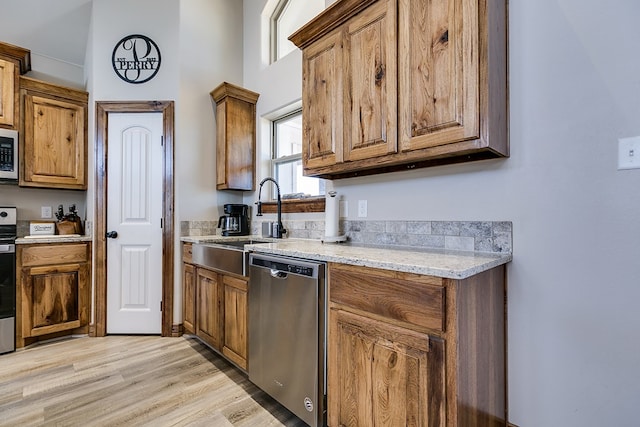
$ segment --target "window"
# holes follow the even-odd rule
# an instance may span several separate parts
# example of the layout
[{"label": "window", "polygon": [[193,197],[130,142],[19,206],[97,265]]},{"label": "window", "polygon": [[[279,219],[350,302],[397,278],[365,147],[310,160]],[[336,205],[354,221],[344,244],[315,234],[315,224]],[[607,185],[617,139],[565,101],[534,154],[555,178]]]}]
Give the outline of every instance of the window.
[{"label": "window", "polygon": [[302,149],[302,117],[301,110],[297,110],[272,121],[271,125],[272,137],[272,169],[274,178],[278,181],[282,195],[287,195],[287,198],[302,198],[325,195],[325,182],[321,179],[303,176],[301,149]]},{"label": "window", "polygon": [[276,5],[270,17],[270,61],[274,62],[298,48],[287,38],[324,9],[324,0],[279,0]]}]

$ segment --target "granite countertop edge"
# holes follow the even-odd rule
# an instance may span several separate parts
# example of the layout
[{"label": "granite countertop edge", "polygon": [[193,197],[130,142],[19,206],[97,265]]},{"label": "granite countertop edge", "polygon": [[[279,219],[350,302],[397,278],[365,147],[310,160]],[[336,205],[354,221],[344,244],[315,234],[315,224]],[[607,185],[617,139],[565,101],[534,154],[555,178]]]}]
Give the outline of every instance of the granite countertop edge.
[{"label": "granite countertop edge", "polygon": [[69,237],[62,235],[56,235],[56,237],[44,237],[32,238],[18,237],[14,243],[18,245],[25,244],[34,244],[57,243],[63,243],[86,242],[90,242],[94,239],[90,235],[76,236]]},{"label": "granite countertop edge", "polygon": [[188,236],[180,238],[183,242],[200,243],[222,243],[226,241],[249,240],[256,240],[256,242],[245,246],[246,250],[259,253],[294,257],[326,262],[331,262],[433,276],[452,279],[463,279],[512,261],[512,253],[471,252],[424,248],[365,246],[336,243],[324,243],[318,240],[289,238],[285,239],[264,238],[259,236],[236,236],[232,237],[212,236]]}]

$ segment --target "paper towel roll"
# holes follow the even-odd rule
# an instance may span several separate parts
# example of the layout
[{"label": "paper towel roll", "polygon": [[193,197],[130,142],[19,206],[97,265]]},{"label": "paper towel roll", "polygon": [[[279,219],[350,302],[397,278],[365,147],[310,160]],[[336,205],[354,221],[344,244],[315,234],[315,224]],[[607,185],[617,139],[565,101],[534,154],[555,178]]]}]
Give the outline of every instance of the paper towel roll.
[{"label": "paper towel roll", "polygon": [[325,237],[337,237],[339,234],[339,201],[336,191],[330,191],[326,194],[325,213]]}]

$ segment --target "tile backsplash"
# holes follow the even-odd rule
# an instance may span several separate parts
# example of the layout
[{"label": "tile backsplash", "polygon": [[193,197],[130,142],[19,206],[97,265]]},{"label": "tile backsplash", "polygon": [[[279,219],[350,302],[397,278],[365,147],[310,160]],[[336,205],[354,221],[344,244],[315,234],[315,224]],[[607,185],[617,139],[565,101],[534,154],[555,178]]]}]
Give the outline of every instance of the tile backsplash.
[{"label": "tile backsplash", "polygon": [[[340,220],[340,233],[346,235],[350,241],[364,244],[406,246],[467,251],[503,253],[512,253],[512,223],[507,221],[382,221]],[[297,238],[323,239],[324,235],[324,221],[286,220],[282,222],[288,232],[286,237]],[[183,221],[180,228],[182,236],[203,236],[216,234],[217,221]],[[251,224],[251,234],[261,235],[262,221],[256,221]]]},{"label": "tile backsplash", "polygon": [[[30,225],[31,221],[27,220],[16,220],[17,236],[22,237],[26,236],[30,234]],[[83,224],[84,232],[85,236],[93,236],[93,225],[92,221],[86,220]],[[53,222],[52,220],[42,220],[47,221]]]}]

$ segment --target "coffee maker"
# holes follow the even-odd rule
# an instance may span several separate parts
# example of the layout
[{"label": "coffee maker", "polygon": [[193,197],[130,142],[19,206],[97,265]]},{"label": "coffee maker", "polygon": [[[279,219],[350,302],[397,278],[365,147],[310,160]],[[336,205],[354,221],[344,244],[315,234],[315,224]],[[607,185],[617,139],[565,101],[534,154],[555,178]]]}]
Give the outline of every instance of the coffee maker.
[{"label": "coffee maker", "polygon": [[224,211],[225,215],[219,218],[218,228],[221,228],[222,232],[222,236],[240,236],[249,235],[250,233],[248,222],[248,206],[243,204],[224,204]]}]

